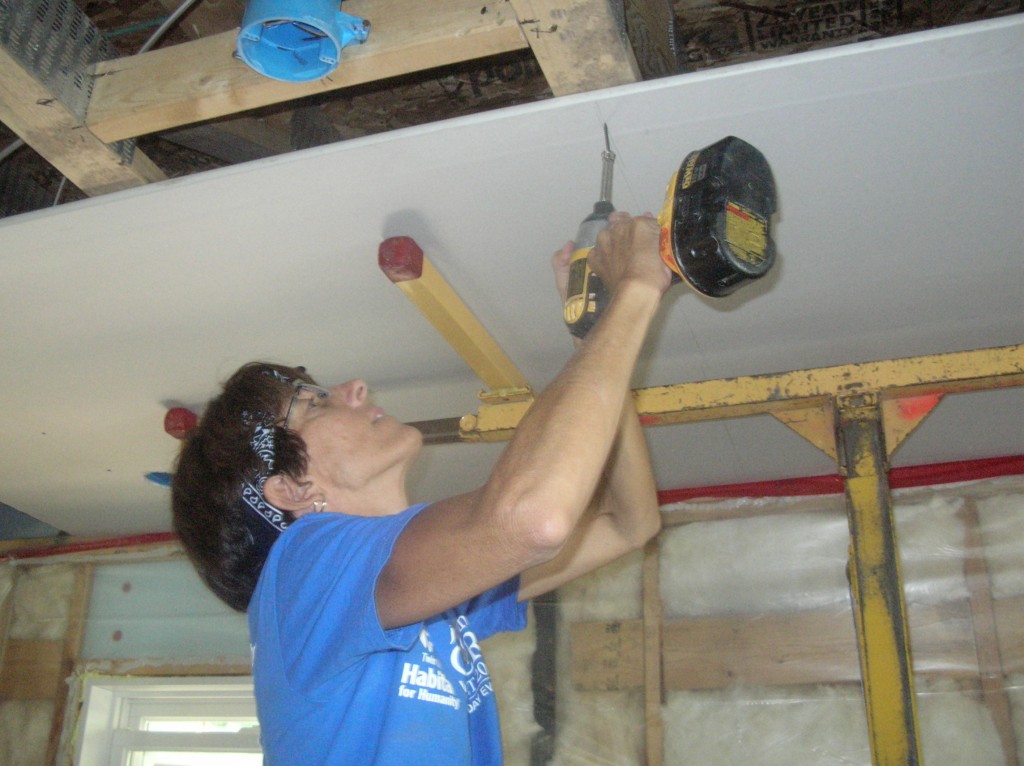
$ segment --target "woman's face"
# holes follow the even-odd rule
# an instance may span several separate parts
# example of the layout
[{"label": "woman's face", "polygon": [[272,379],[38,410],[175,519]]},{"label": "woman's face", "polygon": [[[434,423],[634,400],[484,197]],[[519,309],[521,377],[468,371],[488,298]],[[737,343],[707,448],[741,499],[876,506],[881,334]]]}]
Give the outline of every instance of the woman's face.
[{"label": "woman's face", "polygon": [[300,435],[307,448],[309,477],[323,486],[354,490],[370,487],[376,481],[404,481],[406,472],[418,455],[422,444],[422,435],[418,430],[399,421],[371,402],[366,383],[358,378],[327,389],[309,386],[299,386],[291,400],[286,418],[286,426]]}]

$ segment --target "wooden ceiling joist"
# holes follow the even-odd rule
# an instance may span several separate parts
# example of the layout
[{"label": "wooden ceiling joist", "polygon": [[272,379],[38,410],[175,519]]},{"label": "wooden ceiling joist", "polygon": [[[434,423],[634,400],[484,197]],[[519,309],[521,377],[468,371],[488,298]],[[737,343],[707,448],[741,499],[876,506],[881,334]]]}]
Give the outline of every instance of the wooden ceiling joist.
[{"label": "wooden ceiling joist", "polygon": [[560,96],[639,81],[642,77],[632,49],[625,35],[624,20],[616,18],[609,0],[511,0],[523,30],[554,95]]},{"label": "wooden ceiling joist", "polygon": [[283,83],[263,77],[233,56],[237,34],[234,29],[179,45],[99,63],[95,67],[96,81],[85,120],[90,130],[105,141],[112,142],[321,93],[531,47],[555,96],[609,87],[642,79],[621,18],[617,18],[608,0],[581,0],[568,4],[546,0],[441,0],[425,5],[414,0],[346,0],[345,12],[369,20],[373,27],[367,43],[343,49],[339,67],[327,77],[308,83]]},{"label": "wooden ceiling joist", "polygon": [[129,161],[83,126],[80,117],[34,74],[27,69],[5,48],[0,45],[0,120],[86,194],[95,196],[160,180],[166,177],[142,152],[135,150]]},{"label": "wooden ceiling joist", "polygon": [[103,62],[95,66],[96,81],[86,117],[86,125],[104,141],[112,142],[356,85],[525,48],[527,43],[516,19],[505,3],[474,0],[445,0],[424,4],[409,0],[347,0],[344,12],[370,20],[373,29],[366,44],[344,48],[338,68],[325,78],[306,83],[284,83],[264,77],[233,57],[237,34],[230,31],[175,46]]},{"label": "wooden ceiling joist", "polygon": [[[94,79],[83,121],[81,109],[65,108],[43,83],[5,51],[0,58],[0,118],[89,196],[163,179],[165,175],[140,151],[129,161],[110,144],[148,134],[167,131],[313,95],[487,57],[531,48],[555,96],[609,87],[642,79],[622,18],[608,0],[576,0],[569,4],[547,0],[443,0],[425,5],[414,0],[346,0],[346,12],[370,20],[373,29],[367,43],[344,49],[339,67],[327,77],[308,83],[284,83],[261,76],[234,56],[238,30],[230,29],[185,43],[93,64],[87,72]],[[236,6],[211,19],[197,17],[206,30],[224,26],[238,10]],[[280,135],[272,135],[275,145],[269,152],[284,150]]]}]

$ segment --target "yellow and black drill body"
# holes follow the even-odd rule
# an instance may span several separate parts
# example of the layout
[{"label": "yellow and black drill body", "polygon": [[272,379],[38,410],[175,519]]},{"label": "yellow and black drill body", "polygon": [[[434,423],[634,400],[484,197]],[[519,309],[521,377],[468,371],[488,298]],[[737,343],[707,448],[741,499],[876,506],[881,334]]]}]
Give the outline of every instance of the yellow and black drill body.
[{"label": "yellow and black drill body", "polygon": [[598,276],[589,268],[588,257],[594,246],[600,231],[607,227],[609,218],[614,209],[611,200],[612,172],[615,156],[611,151],[606,126],[605,131],[606,147],[602,154],[603,161],[600,199],[595,204],[592,212],[581,223],[574,241],[574,251],[570,261],[566,300],[564,306],[564,319],[571,333],[577,337],[583,338],[593,325],[609,297],[606,289]]},{"label": "yellow and black drill body", "polygon": [[[731,135],[703,149],[688,154],[670,181],[659,217],[661,257],[673,273],[673,282],[681,281],[702,294],[717,298],[727,296],[742,286],[765,275],[775,263],[775,248],[769,224],[777,206],[773,174],[761,151],[744,141]],[[565,322],[574,336],[584,337],[597,319],[608,299],[607,291],[586,261],[614,208],[611,203],[611,170],[615,155],[611,153],[606,130],[601,198],[580,225],[571,262],[564,314]]]}]

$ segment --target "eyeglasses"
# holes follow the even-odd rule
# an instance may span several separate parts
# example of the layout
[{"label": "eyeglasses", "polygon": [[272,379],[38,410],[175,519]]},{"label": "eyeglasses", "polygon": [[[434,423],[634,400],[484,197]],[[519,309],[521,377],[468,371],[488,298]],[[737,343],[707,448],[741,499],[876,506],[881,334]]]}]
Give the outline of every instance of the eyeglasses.
[{"label": "eyeglasses", "polygon": [[[330,396],[330,390],[325,388],[296,379],[292,381],[294,391],[289,403],[284,422],[284,428],[288,429],[293,411],[297,402],[314,400],[320,401]],[[304,393],[310,395],[303,399],[299,397]]]}]

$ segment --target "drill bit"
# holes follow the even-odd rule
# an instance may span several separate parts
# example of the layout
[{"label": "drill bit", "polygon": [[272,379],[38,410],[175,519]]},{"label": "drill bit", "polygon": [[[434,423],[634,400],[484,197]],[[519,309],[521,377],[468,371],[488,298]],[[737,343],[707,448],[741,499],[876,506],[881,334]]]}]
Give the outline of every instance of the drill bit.
[{"label": "drill bit", "polygon": [[603,202],[611,204],[613,167],[616,155],[610,150],[610,143],[609,132],[606,124],[604,124],[604,130],[606,149],[601,153],[602,161],[602,173],[600,199]]}]

